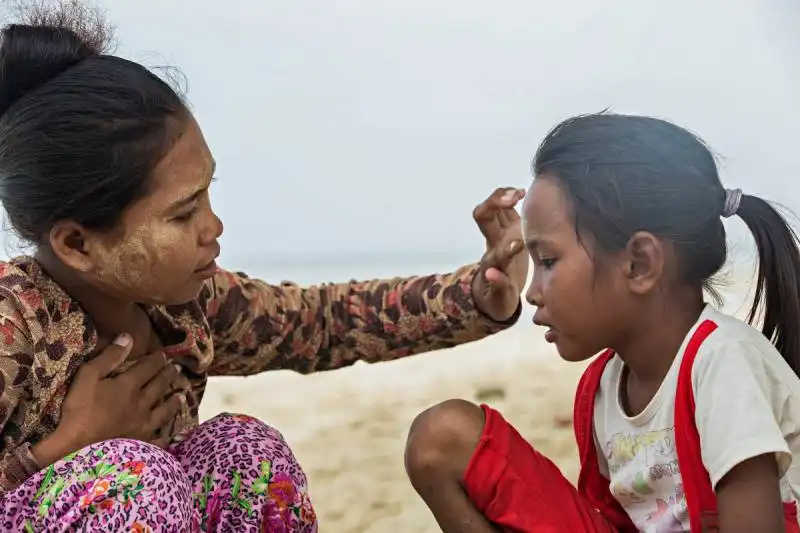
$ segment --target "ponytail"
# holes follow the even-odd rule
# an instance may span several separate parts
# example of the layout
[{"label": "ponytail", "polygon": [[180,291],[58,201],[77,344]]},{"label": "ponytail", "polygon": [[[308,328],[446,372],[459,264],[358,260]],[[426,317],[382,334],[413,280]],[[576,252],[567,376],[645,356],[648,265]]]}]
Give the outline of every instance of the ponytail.
[{"label": "ponytail", "polygon": [[776,209],[763,199],[748,195],[742,195],[736,214],[742,219],[752,233],[757,247],[759,262],[754,300],[746,321],[752,325],[763,319],[761,331],[774,345],[796,374],[800,377],[800,253],[797,234]]}]

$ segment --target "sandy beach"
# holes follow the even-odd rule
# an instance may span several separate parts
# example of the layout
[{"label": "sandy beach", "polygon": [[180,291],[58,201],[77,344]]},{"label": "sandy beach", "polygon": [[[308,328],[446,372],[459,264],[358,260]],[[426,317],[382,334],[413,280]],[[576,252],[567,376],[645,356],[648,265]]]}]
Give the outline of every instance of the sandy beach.
[{"label": "sandy beach", "polygon": [[408,428],[417,412],[448,398],[464,398],[493,404],[540,450],[548,455],[573,479],[577,473],[576,454],[572,433],[572,397],[582,366],[565,363],[542,339],[542,331],[525,323],[492,337],[460,347],[417,356],[395,362],[372,365],[359,364],[351,368],[306,376],[281,371],[248,378],[217,378],[210,384],[201,412],[204,419],[222,411],[247,412],[280,429],[290,443],[307,472],[322,531],[338,533],[432,533],[440,530],[407,481],[403,465],[403,449]]}]

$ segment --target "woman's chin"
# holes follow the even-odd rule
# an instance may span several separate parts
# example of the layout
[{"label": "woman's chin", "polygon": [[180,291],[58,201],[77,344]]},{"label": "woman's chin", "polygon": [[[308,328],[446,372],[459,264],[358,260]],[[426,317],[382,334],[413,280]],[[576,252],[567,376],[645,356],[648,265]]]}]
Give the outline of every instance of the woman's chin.
[{"label": "woman's chin", "polygon": [[194,282],[187,285],[176,292],[176,287],[171,287],[169,292],[164,292],[160,294],[150,294],[137,300],[143,305],[152,306],[177,306],[184,305],[193,301],[198,298],[204,286],[204,282]]}]

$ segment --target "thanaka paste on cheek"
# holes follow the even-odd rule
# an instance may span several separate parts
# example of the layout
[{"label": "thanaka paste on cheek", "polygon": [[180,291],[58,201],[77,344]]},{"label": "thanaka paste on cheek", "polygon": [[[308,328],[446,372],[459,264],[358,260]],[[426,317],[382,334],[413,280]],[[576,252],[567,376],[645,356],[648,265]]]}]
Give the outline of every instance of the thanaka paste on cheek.
[{"label": "thanaka paste on cheek", "polygon": [[134,301],[148,301],[154,303],[169,303],[169,291],[175,289],[175,283],[188,280],[166,279],[158,273],[171,269],[166,263],[171,251],[180,246],[181,237],[186,238],[181,232],[165,230],[158,222],[140,226],[114,246],[102,249],[97,274],[99,281],[115,292],[121,294]]}]

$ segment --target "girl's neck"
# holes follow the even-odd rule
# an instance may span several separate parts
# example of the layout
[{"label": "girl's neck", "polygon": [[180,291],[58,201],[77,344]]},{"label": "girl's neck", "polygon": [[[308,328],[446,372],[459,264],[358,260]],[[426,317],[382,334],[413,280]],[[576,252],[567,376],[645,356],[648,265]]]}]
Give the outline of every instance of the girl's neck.
[{"label": "girl's neck", "polygon": [[50,278],[54,281],[74,300],[79,303],[92,320],[102,344],[109,342],[122,332],[132,333],[135,329],[141,329],[141,325],[144,314],[140,306],[132,302],[120,300],[109,296],[83,280],[71,269],[62,262],[51,252],[45,249],[37,251],[35,258]]},{"label": "girl's neck", "polygon": [[639,383],[648,384],[660,384],[669,370],[689,331],[697,321],[704,308],[704,303],[702,290],[685,288],[666,292],[669,297],[650,302],[633,329],[631,334],[614,348],[628,368],[629,375]]}]

